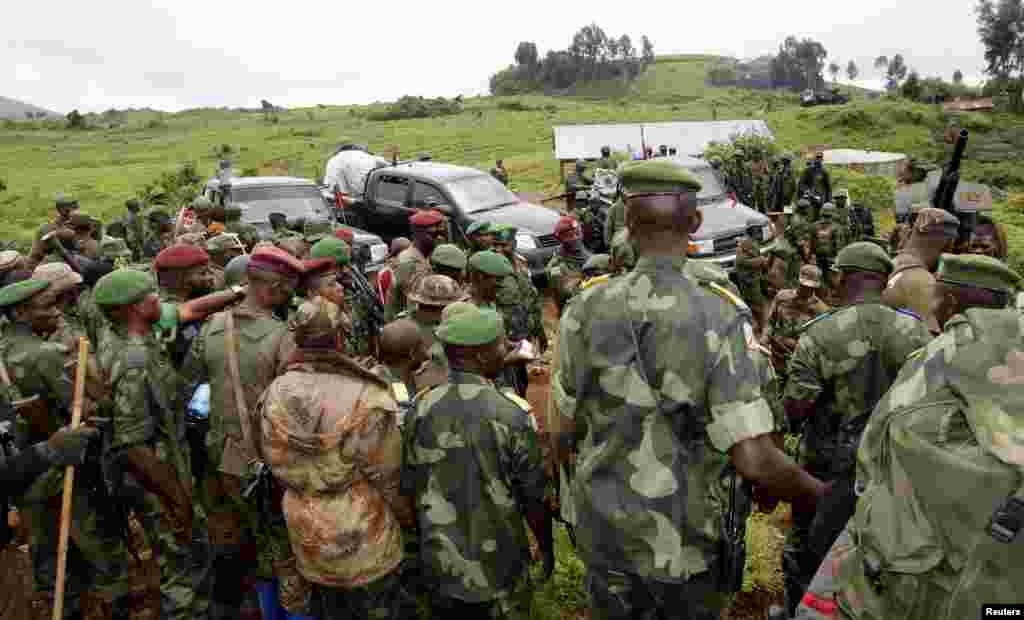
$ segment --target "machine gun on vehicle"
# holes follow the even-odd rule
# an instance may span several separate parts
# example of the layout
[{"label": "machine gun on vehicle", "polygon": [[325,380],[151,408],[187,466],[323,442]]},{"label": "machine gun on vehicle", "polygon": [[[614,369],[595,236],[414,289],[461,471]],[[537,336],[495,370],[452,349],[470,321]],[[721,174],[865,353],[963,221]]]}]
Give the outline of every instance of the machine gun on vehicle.
[{"label": "machine gun on vehicle", "polygon": [[967,144],[969,134],[967,130],[961,130],[956,143],[952,157],[944,169],[932,200],[932,207],[944,210],[958,218],[959,222],[958,246],[968,243],[976,223],[976,213],[958,211],[954,201],[960,179],[960,170],[963,157]]}]

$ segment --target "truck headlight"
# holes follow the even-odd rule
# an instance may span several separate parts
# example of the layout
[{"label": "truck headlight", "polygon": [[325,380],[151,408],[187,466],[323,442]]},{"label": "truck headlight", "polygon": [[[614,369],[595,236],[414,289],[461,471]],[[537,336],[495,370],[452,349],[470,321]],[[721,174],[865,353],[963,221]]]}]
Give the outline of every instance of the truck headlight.
[{"label": "truck headlight", "polygon": [[762,240],[766,242],[772,240],[774,236],[774,229],[773,225],[769,223],[762,227]]},{"label": "truck headlight", "polygon": [[714,240],[691,240],[688,244],[688,249],[687,254],[690,256],[702,256],[714,254]]},{"label": "truck headlight", "polygon": [[518,232],[516,235],[516,244],[518,248],[530,250],[538,247],[536,239],[532,234]]}]

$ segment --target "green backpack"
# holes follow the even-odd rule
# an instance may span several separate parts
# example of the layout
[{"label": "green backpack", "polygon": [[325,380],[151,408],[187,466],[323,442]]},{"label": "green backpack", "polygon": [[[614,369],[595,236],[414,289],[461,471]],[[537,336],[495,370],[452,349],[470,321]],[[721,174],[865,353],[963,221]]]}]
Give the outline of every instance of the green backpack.
[{"label": "green backpack", "polygon": [[924,362],[910,362],[866,428],[859,454],[861,480],[870,480],[859,500],[857,512],[848,526],[855,546],[837,566],[842,590],[839,603],[854,618],[951,620],[978,617],[983,604],[1020,603],[1024,584],[1024,536],[1017,534],[1024,524],[1024,341],[1020,315],[1014,311],[972,310],[950,322],[944,336],[924,350]]}]

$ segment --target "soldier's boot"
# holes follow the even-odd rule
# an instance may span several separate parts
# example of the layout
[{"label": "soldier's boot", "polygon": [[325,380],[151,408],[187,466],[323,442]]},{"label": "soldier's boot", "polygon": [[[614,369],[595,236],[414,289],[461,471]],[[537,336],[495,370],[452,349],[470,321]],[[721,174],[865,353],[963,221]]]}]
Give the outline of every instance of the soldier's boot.
[{"label": "soldier's boot", "polygon": [[114,595],[110,593],[90,591],[82,594],[81,599],[81,612],[82,620],[114,620],[115,616],[116,600]]}]

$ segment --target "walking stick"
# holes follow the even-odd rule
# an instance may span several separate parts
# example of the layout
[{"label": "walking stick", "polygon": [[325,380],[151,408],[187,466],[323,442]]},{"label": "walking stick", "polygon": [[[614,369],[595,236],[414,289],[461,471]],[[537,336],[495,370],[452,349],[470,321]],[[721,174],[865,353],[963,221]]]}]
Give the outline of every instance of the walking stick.
[{"label": "walking stick", "polygon": [[[67,558],[75,467],[67,466],[65,472],[59,537],[57,574],[53,620],[61,620],[63,616]],[[80,337],[78,363],[76,369],[75,384],[71,428],[75,429],[80,425],[82,413],[82,406],[88,357],[89,342],[86,337]]]}]

